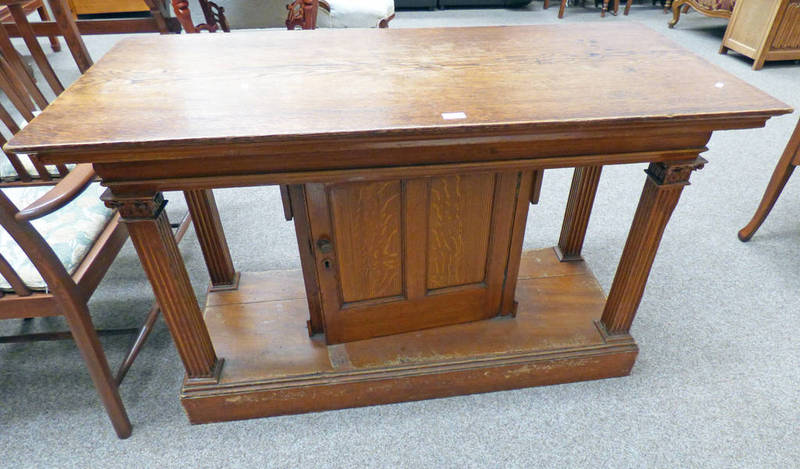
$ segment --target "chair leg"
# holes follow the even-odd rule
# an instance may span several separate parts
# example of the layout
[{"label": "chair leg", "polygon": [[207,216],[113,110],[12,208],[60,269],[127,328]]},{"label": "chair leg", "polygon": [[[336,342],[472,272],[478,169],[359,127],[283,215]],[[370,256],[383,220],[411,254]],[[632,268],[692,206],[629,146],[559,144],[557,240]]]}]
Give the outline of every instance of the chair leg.
[{"label": "chair leg", "polygon": [[[137,356],[146,340],[151,332],[160,312],[160,308],[157,303],[152,306],[131,347],[121,363],[119,368],[115,377],[115,381],[118,387],[120,385]],[[188,212],[181,221],[175,234],[176,243],[180,243],[192,221]]]},{"label": "chair leg", "polygon": [[568,0],[561,0],[561,4],[560,5],[558,14],[558,18],[563,18],[567,1]]},{"label": "chair leg", "polygon": [[[61,45],[59,40],[56,35],[50,35],[48,36],[51,48],[55,52],[59,52],[61,49]],[[51,21],[50,15],[45,7],[42,6],[37,9],[38,14],[40,18],[43,22],[47,21],[47,22]]]},{"label": "chair leg", "polygon": [[681,12],[680,10],[683,0],[679,0],[676,2],[672,2],[671,7],[672,13],[673,11],[673,16],[672,20],[668,22],[668,27],[673,29],[679,20]]},{"label": "chair leg", "polygon": [[763,197],[751,221],[743,228],[738,233],[738,237],[741,241],[745,242],[749,240],[759,228],[770,212],[794,170],[795,166],[800,165],[800,121],[792,135],[787,146],[776,167],[766,189]]},{"label": "chair leg", "polygon": [[119,438],[124,439],[130,437],[132,430],[132,426],[119,394],[118,388],[112,375],[105,355],[91,320],[87,305],[78,301],[68,301],[63,306],[63,311],[76,344],[83,357],[95,386],[105,407],[114,428]]}]

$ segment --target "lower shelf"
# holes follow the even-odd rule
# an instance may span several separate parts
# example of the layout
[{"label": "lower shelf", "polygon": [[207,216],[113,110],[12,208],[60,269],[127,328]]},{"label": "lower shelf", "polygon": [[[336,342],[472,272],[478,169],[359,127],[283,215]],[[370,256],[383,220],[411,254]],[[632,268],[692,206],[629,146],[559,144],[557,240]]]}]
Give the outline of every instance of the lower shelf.
[{"label": "lower shelf", "polygon": [[238,290],[209,293],[205,318],[217,355],[225,360],[218,385],[184,383],[181,400],[192,424],[346,408],[629,375],[639,349],[629,335],[607,341],[597,326],[606,298],[584,261],[559,262],[551,249],[525,252],[522,260],[516,295],[519,305],[516,317],[504,317],[328,346],[322,337],[308,337],[306,323],[308,312],[300,270],[242,273]]}]

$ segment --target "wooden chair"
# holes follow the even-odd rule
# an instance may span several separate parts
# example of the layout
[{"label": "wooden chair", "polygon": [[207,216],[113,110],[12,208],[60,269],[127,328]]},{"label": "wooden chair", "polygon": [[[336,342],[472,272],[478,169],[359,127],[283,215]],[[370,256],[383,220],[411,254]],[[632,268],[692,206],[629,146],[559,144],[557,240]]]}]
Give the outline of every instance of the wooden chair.
[{"label": "wooden chair", "polygon": [[[55,95],[60,94],[65,88],[55,73],[39,43],[37,37],[30,24],[23,8],[24,0],[0,0],[0,4],[8,9],[14,21],[14,25],[19,32],[39,69]],[[90,55],[81,36],[74,19],[64,0],[50,0],[49,4],[58,25],[60,34],[64,36],[66,42],[80,72],[84,73],[93,63]],[[14,51],[6,25],[2,25],[2,32],[0,32],[0,51],[12,65],[16,67],[20,76],[24,78],[24,86],[42,108],[46,103],[39,102],[45,98],[33,83],[33,79],[28,68],[13,56],[17,55]]]},{"label": "wooden chair", "polygon": [[[285,23],[288,29],[292,30],[298,27],[302,29],[313,29],[319,27],[364,28],[373,27],[386,28],[395,15],[393,0],[295,0],[287,6],[289,12]],[[317,15],[321,9],[323,15]]]},{"label": "wooden chair", "polygon": [[[44,0],[29,0],[21,4],[22,9],[27,16],[36,11],[42,21],[52,21],[49,13],[44,4]],[[6,23],[13,22],[12,16],[7,6],[2,6],[0,9],[0,22]],[[61,45],[59,40],[56,35],[50,34],[48,37],[53,51],[57,52],[61,50]]]},{"label": "wooden chair", "polygon": [[[151,330],[159,313],[157,305],[152,306],[142,328],[102,331],[111,334],[139,332],[116,374],[112,375],[89,315],[88,301],[127,238],[127,230],[119,221],[119,215],[103,205],[91,165],[65,166],[45,166],[33,157],[5,153],[0,156],[0,292],[0,319],[25,319],[64,315],[71,331],[28,334],[0,337],[0,343],[73,338],[86,362],[92,379],[119,437],[126,438],[131,434],[131,426],[119,396],[118,387]],[[0,23],[0,87],[14,107],[17,117],[0,103],[0,147],[6,143],[6,135],[13,134],[34,117],[37,108],[42,109],[47,103],[9,39],[4,26]],[[176,237],[179,242],[191,222],[188,214],[180,224]],[[37,99],[27,94],[28,89],[35,90]],[[42,58],[47,59],[39,47]]]},{"label": "wooden chair", "polygon": [[793,172],[796,166],[800,166],[800,120],[798,123],[777,165],[769,182],[764,195],[751,221],[743,228],[738,233],[739,239],[744,242],[749,241],[767,217]]},{"label": "wooden chair", "polygon": [[[89,19],[76,19],[64,0],[47,0],[55,17],[56,21],[46,19],[30,24],[30,31],[37,37],[50,37],[63,34],[62,21],[67,16],[71,18],[77,29],[81,34],[113,34],[158,32],[162,34],[180,33],[181,25],[176,18],[169,17],[167,10],[167,0],[142,0],[149,8],[150,16],[139,18]],[[16,23],[7,23],[7,32],[12,37],[22,37],[22,33]],[[5,6],[18,3],[24,6],[32,0],[1,0],[0,5]],[[66,14],[60,18],[55,9]]]}]

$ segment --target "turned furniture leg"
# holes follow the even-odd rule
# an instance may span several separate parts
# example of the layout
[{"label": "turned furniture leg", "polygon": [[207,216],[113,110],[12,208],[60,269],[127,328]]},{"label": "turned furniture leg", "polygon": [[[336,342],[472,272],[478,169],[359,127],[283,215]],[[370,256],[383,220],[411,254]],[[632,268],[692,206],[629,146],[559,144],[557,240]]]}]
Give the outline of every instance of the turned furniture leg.
[{"label": "turned furniture leg", "polygon": [[238,288],[238,276],[234,268],[215,200],[212,190],[189,190],[184,193],[189,210],[211,279],[212,291]]},{"label": "turned furniture leg", "polygon": [[567,261],[582,260],[581,252],[599,181],[603,166],[588,166],[575,168],[569,196],[565,212],[560,239],[554,251],[561,262]]},{"label": "turned furniture leg", "polygon": [[[56,35],[49,35],[48,37],[51,45],[51,49],[55,52],[59,52],[61,49],[60,41]],[[45,7],[41,6],[42,7],[37,8],[37,12],[42,22],[47,22],[51,21],[49,13]]]},{"label": "turned furniture leg", "polygon": [[217,383],[222,366],[222,359],[218,359],[215,352],[170,225],[164,208],[166,201],[161,193],[130,196],[117,196],[106,190],[103,199],[109,207],[118,209],[123,221],[127,224],[130,237],[140,258],[186,371],[189,384]]},{"label": "turned furniture leg", "polygon": [[57,23],[63,35],[73,57],[81,73],[85,73],[93,63],[91,57],[81,36],[71,12],[67,6],[64,0],[49,0],[49,5]]},{"label": "turned furniture leg", "polygon": [[558,18],[563,18],[567,1],[568,0],[561,0],[561,1],[558,14]]},{"label": "turned furniture leg", "polygon": [[624,15],[626,16],[628,15],[632,4],[632,0],[627,0],[626,3],[626,5],[624,11]]},{"label": "turned furniture leg", "polygon": [[766,189],[763,197],[751,221],[743,228],[739,231],[738,236],[741,241],[748,241],[758,229],[770,212],[788,180],[794,171],[795,166],[800,165],[800,121],[799,121],[775,169]]},{"label": "turned furniture leg", "polygon": [[681,6],[684,0],[678,0],[671,3],[669,8],[671,8],[673,14],[673,18],[668,23],[668,27],[673,29],[679,20],[681,12]]},{"label": "turned furniture leg", "polygon": [[181,25],[186,33],[194,33],[198,32],[195,28],[189,8],[188,0],[172,0],[172,4],[175,15]]},{"label": "turned furniture leg", "polygon": [[699,157],[693,160],[661,163],[651,163],[647,171],[647,177],[625,246],[603,312],[600,325],[609,336],[618,335],[627,335],[629,331],[643,294],[648,276],[664,230],[684,187],[689,184],[689,178],[692,171],[702,168],[705,163],[703,158]]}]

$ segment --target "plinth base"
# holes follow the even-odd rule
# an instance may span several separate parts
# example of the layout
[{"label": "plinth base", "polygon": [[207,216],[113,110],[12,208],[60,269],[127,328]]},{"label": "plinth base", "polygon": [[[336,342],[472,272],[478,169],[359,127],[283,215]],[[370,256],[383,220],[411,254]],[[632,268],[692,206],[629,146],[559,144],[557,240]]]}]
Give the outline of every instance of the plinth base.
[{"label": "plinth base", "polygon": [[629,375],[637,354],[637,346],[629,335],[607,340],[596,325],[605,303],[605,295],[583,261],[559,262],[552,249],[525,252],[522,259],[516,295],[519,304],[516,317],[504,317],[328,346],[321,336],[308,337],[306,323],[308,312],[300,270],[242,273],[238,291],[209,292],[205,318],[217,355],[225,360],[218,385],[184,383],[180,400],[193,424],[390,403]]}]

